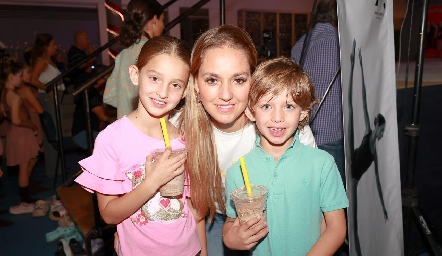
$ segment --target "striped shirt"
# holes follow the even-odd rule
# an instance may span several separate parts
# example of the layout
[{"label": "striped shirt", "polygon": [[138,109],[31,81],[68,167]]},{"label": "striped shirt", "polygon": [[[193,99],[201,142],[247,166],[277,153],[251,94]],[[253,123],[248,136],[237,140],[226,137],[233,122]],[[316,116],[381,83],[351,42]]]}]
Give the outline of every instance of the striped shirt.
[{"label": "striped shirt", "polygon": [[[328,23],[317,23],[310,32],[310,40],[304,54],[304,69],[311,78],[315,87],[315,96],[319,101],[323,98],[328,86],[339,67],[340,63],[340,57],[338,31],[335,27]],[[315,138],[318,145],[326,144],[343,138],[342,98],[341,83],[341,79],[339,74],[332,86],[317,115],[311,127]],[[294,61],[299,62],[305,36],[304,34],[298,41],[292,49],[291,53],[291,57]],[[318,104],[311,110],[312,117],[317,110]]]}]

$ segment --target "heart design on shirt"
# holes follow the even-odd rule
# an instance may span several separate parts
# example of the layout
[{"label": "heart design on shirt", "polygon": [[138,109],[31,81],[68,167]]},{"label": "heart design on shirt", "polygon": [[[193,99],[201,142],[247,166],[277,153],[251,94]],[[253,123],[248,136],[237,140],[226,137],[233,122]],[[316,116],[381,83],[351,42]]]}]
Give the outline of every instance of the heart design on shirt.
[{"label": "heart design on shirt", "polygon": [[165,209],[167,209],[170,205],[170,199],[168,198],[162,198],[160,201],[160,205]]}]

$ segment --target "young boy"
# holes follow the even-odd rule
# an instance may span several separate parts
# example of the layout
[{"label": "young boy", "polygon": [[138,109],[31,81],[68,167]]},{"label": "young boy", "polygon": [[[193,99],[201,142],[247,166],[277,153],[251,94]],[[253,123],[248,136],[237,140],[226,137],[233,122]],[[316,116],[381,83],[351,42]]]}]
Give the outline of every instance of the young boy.
[{"label": "young boy", "polygon": [[[346,224],[344,210],[348,205],[348,200],[337,168],[332,156],[324,151],[303,145],[299,141],[298,132],[308,121],[308,115],[312,105],[316,103],[312,82],[300,66],[285,57],[264,61],[254,72],[249,100],[248,116],[256,125],[259,135],[254,149],[244,156],[250,183],[263,185],[268,188],[266,223],[258,217],[240,225],[230,193],[238,187],[245,186],[239,162],[228,168],[226,182],[226,203],[227,219],[223,229],[224,243],[232,249],[244,250],[251,249],[254,255],[332,255],[343,243],[346,233]],[[326,229],[321,233],[321,221],[324,215]]]}]

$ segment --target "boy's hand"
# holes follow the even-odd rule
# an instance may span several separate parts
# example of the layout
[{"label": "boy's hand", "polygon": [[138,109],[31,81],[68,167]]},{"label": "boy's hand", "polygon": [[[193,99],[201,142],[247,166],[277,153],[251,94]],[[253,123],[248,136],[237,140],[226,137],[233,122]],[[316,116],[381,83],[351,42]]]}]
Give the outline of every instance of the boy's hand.
[{"label": "boy's hand", "polygon": [[[229,228],[224,232],[223,240],[226,246],[231,249],[238,250],[249,250],[255,246],[262,238],[266,236],[268,232],[267,223],[259,217],[250,219],[247,223],[240,224],[239,219],[240,218],[236,218]],[[226,222],[225,227],[228,225]]]},{"label": "boy's hand", "polygon": [[146,158],[145,169],[146,174],[145,181],[149,181],[151,184],[155,184],[157,190],[163,185],[168,182],[175,177],[181,174],[184,170],[184,164],[187,157],[187,153],[182,153],[171,158],[170,157],[172,149],[169,146],[159,158],[153,161],[153,157],[154,156],[150,155]]}]

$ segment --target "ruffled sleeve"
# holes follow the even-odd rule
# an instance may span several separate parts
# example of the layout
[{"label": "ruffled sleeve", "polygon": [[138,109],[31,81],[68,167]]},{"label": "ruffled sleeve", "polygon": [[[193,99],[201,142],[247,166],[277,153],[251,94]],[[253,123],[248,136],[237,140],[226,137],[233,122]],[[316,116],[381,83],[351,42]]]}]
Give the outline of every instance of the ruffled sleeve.
[{"label": "ruffled sleeve", "polygon": [[96,191],[100,193],[112,195],[123,194],[128,192],[123,183],[127,179],[124,174],[120,169],[119,161],[115,146],[113,145],[117,137],[113,130],[113,124],[99,134],[96,140],[93,154],[89,157],[80,161],[79,163],[83,171],[83,173],[74,180],[90,192]]}]

